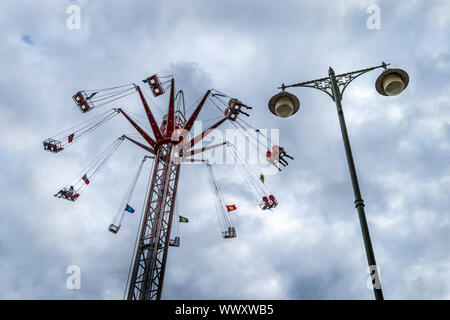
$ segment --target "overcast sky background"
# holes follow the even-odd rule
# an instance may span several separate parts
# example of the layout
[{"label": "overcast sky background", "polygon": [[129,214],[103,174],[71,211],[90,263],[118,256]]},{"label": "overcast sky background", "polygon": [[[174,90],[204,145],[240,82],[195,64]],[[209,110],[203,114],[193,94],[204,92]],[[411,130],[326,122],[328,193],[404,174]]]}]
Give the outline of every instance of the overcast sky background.
[{"label": "overcast sky background", "polygon": [[[180,225],[182,246],[169,249],[163,299],[373,299],[373,291],[367,288],[367,263],[334,102],[320,91],[303,88],[289,90],[300,98],[301,108],[294,117],[279,120],[267,110],[267,103],[282,82],[287,84],[325,77],[331,65],[337,74],[377,65],[384,61],[407,71],[411,80],[404,94],[394,97],[378,96],[373,85],[380,72],[374,71],[355,80],[346,90],[343,104],[377,262],[386,299],[450,299],[449,215],[450,169],[450,53],[450,1],[432,1],[343,1],[19,1],[6,0],[0,11],[0,158],[2,178],[0,182],[1,217],[0,230],[0,299],[119,299],[123,297],[150,166],[148,162],[133,201],[137,213],[127,216],[117,236],[106,231],[144,153],[126,141],[75,203],[54,198],[52,194],[73,179],[96,155],[121,134],[134,132],[123,117],[118,117],[58,155],[43,151],[42,140],[96,114],[79,112],[71,98],[76,91],[140,81],[151,74],[174,75],[178,89],[184,90],[188,107],[211,87],[237,97],[253,106],[250,121],[255,127],[280,129],[280,142],[295,159],[281,174],[267,177],[267,185],[281,203],[272,213],[262,212],[247,193],[242,191],[243,180],[236,169],[217,165],[216,172],[227,199],[239,207],[233,215],[238,237],[232,240],[221,239],[206,167],[189,165],[182,168],[176,213],[189,218],[189,223]],[[67,266],[78,265],[81,269],[81,290],[66,289]],[[81,7],[81,29],[68,30],[66,8],[73,3]],[[381,10],[381,30],[367,29],[367,6],[377,4]],[[136,97],[109,107],[121,106],[143,113]],[[167,95],[153,99],[161,109],[167,108]],[[206,120],[213,107],[199,117]]]}]

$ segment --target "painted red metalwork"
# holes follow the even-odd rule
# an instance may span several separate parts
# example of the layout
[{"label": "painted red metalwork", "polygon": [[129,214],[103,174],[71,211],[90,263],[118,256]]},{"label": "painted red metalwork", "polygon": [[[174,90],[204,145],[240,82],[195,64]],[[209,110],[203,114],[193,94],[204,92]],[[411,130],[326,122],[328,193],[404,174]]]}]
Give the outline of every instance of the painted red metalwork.
[{"label": "painted red metalwork", "polygon": [[228,143],[226,141],[221,143],[220,143],[205,147],[199,149],[191,150],[187,151],[185,154],[186,157],[190,156],[210,150],[224,145]]},{"label": "painted red metalwork", "polygon": [[172,133],[174,129],[174,123],[175,103],[174,98],[175,100],[174,89],[174,79],[171,80],[171,81],[170,102],[169,100],[168,116],[167,127],[166,136],[167,138],[171,138]]},{"label": "painted red metalwork", "polygon": [[165,246],[164,251],[161,270],[160,273],[160,289],[158,292],[157,296],[157,300],[161,299],[163,283],[167,258],[168,249],[170,245],[170,232],[172,224],[175,205],[176,194],[178,185],[178,180],[181,166],[180,165],[176,165],[176,172],[175,174],[176,178],[174,184],[172,196],[172,204],[170,208],[170,214],[168,222],[168,228],[169,232],[167,234],[168,239],[167,240],[167,244],[169,244]]},{"label": "painted red metalwork", "polygon": [[168,249],[170,245],[170,233],[172,222],[180,169],[180,165],[172,162],[171,158],[173,143],[170,142],[163,145],[158,149],[155,161],[150,190],[145,211],[133,270],[128,295],[128,299],[137,300],[147,300],[160,299],[161,297],[164,273]]},{"label": "painted red metalwork", "polygon": [[[178,149],[182,144],[171,139],[174,133],[189,132],[203,105],[210,92],[206,93],[199,105],[185,125],[179,116],[175,117],[174,94],[174,80],[172,84],[167,120],[162,121],[166,131],[164,136],[155,134],[154,144],[150,144],[156,154],[153,174],[151,180],[151,184],[143,219],[142,227],[131,276],[127,299],[146,300],[161,299],[162,289],[168,250],[170,243],[170,232],[173,218],[176,194],[181,164],[175,160]],[[196,143],[182,142],[186,144],[187,150],[226,120],[228,118],[224,118],[194,139]],[[215,145],[188,151],[188,155],[194,155],[225,144],[221,143]],[[140,133],[145,137],[142,131],[125,113],[121,111]],[[143,98],[144,108],[148,107]],[[149,117],[150,123],[155,120]],[[136,145],[144,146],[133,141]]]},{"label": "painted red metalwork", "polygon": [[137,123],[133,120],[120,108],[117,110],[122,113],[125,117],[136,129],[149,144],[153,147],[155,147],[156,143],[146,132],[141,129]]},{"label": "painted red metalwork", "polygon": [[123,135],[123,137],[137,145],[149,152],[155,155],[156,155],[156,154],[155,150],[138,142],[133,139],[128,137],[129,136]]},{"label": "painted red metalwork", "polygon": [[140,97],[142,102],[148,118],[154,135],[157,141],[158,140],[162,139],[163,136],[162,135],[158,125],[155,120],[153,115],[150,110],[148,105],[143,95],[139,86],[136,86]]}]

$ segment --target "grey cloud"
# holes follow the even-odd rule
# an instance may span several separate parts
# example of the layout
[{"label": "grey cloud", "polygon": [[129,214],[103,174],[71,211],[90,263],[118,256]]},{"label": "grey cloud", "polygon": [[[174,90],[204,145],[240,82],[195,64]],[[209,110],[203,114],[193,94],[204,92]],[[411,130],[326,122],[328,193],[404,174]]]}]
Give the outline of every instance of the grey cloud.
[{"label": "grey cloud", "polygon": [[[191,221],[181,227],[181,248],[171,248],[166,273],[164,299],[373,299],[372,291],[366,288],[367,265],[335,108],[330,98],[318,91],[301,88],[289,90],[299,96],[302,108],[290,119],[273,118],[266,104],[282,82],[289,84],[326,76],[330,65],[339,73],[376,65],[383,60],[408,71],[411,81],[405,93],[395,98],[373,95],[376,71],[363,76],[350,85],[344,96],[344,110],[386,299],[449,299],[449,238],[449,84],[448,19],[444,14],[446,1],[425,2],[413,1],[396,2],[380,1],[382,29],[367,30],[365,9],[373,1],[287,1],[283,2],[239,1],[215,2],[207,1],[147,2],[76,1],[52,2],[6,1],[1,12],[0,63],[3,76],[0,80],[0,143],[2,222],[0,226],[0,268],[1,298],[28,299],[122,299],[150,167],[138,185],[135,197],[136,215],[127,216],[120,232],[114,236],[106,230],[144,152],[125,142],[97,178],[76,203],[66,203],[51,196],[120,134],[134,132],[124,119],[118,117],[71,148],[55,156],[41,150],[42,139],[94,115],[79,113],[70,98],[75,91],[140,81],[152,73],[175,75],[177,89],[184,89],[188,108],[212,87],[243,100],[254,107],[248,121],[257,128],[280,128],[280,142],[295,158],[281,174],[267,177],[267,185],[281,203],[273,213],[262,213],[248,192],[239,190],[245,182],[236,170],[217,165],[222,190],[239,208],[234,217],[239,238],[228,241],[221,239],[206,169],[196,165],[183,167],[176,210]],[[82,290],[68,290],[65,286],[67,265],[79,264],[82,271]],[[67,5],[80,4],[82,14],[81,29],[70,31],[65,27]],[[138,99],[131,97],[110,107],[121,106],[143,115]],[[220,115],[211,103],[201,114],[202,120]],[[167,95],[152,99],[164,111],[167,106]],[[23,43],[27,34],[35,45]],[[159,120],[164,114],[152,109]]]}]

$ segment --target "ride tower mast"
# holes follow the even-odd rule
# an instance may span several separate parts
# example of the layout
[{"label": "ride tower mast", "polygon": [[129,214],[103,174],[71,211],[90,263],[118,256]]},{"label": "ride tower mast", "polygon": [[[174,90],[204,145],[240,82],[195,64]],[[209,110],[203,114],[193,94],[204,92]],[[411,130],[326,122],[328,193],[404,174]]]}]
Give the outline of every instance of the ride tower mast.
[{"label": "ride tower mast", "polygon": [[[150,145],[152,148],[143,145],[127,137],[125,137],[155,155],[155,162],[141,227],[130,278],[127,296],[127,300],[157,300],[161,299],[165,271],[169,246],[176,246],[180,244],[170,239],[170,235],[182,159],[222,145],[222,144],[186,151],[202,140],[206,135],[226,121],[229,117],[226,116],[215,124],[189,141],[185,141],[198,115],[211,91],[208,90],[189,119],[185,118],[184,109],[179,108],[175,111],[174,79],[172,79],[168,112],[160,129],[159,128],[138,85],[137,89],[143,104],[151,126],[155,139],[153,139],[138,126],[126,113],[119,109]],[[177,95],[183,96],[183,92],[179,91]]]}]

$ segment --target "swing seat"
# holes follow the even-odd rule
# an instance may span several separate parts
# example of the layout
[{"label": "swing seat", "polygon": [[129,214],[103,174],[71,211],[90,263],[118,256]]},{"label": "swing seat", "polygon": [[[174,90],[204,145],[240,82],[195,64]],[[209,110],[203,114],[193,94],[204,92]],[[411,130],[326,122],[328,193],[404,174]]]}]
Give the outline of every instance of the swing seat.
[{"label": "swing seat", "polygon": [[273,145],[272,148],[272,152],[275,154],[279,155],[283,152],[280,150],[282,150],[278,145]]},{"label": "swing seat", "polygon": [[273,195],[269,195],[269,199],[271,203],[270,209],[275,208],[278,204],[278,203]]},{"label": "swing seat", "polygon": [[91,110],[91,108],[86,100],[85,102],[83,102],[80,106],[79,104],[80,109],[83,113],[87,112]]},{"label": "swing seat", "polygon": [[113,224],[111,224],[108,229],[108,231],[109,231],[115,234],[119,231],[120,227],[121,226],[117,226]]},{"label": "swing seat", "polygon": [[260,206],[262,210],[266,210],[274,208],[278,205],[278,203],[272,195],[270,195],[269,198],[264,196],[263,199],[263,200],[260,204]]},{"label": "swing seat", "polygon": [[149,77],[145,80],[147,81],[154,96],[156,97],[163,94],[165,92],[160,81],[158,76],[156,74]]},{"label": "swing seat", "polygon": [[272,209],[276,207],[278,204],[278,202],[276,202],[268,204],[264,202],[263,202],[258,205],[262,208],[260,209],[267,210]]},{"label": "swing seat", "polygon": [[259,204],[261,205],[260,206],[262,210],[265,210],[270,209],[270,204],[268,204],[264,202],[263,202]]},{"label": "swing seat", "polygon": [[174,239],[170,239],[169,242],[169,246],[178,247],[180,246],[180,238],[181,237],[177,236]]},{"label": "swing seat", "polygon": [[236,236],[236,232],[234,227],[228,227],[228,230],[223,232],[222,233],[223,238],[226,239],[235,238]]},{"label": "swing seat", "polygon": [[266,154],[266,160],[272,164],[275,165],[278,163],[278,155],[276,153],[269,151],[267,151]]},{"label": "swing seat", "polygon": [[79,194],[77,193],[73,194],[72,196],[72,194],[68,194],[67,196],[67,194],[61,197],[63,198],[70,201],[74,201],[77,200],[78,196],[79,198]]},{"label": "swing seat", "polygon": [[271,203],[269,201],[268,197],[264,196],[262,199],[262,203],[261,201],[260,206],[263,210],[269,209],[271,205]]},{"label": "swing seat", "polygon": [[238,113],[239,112],[236,112],[230,108],[226,108],[224,112],[224,114],[229,120],[234,121],[236,120]]},{"label": "swing seat", "polygon": [[65,148],[61,147],[61,142],[50,138],[44,141],[43,142],[44,150],[52,152],[57,153],[63,150]]},{"label": "swing seat", "polygon": [[261,209],[263,210],[267,210],[275,208],[278,204],[279,203],[266,204],[268,203],[262,202],[260,205]]},{"label": "swing seat", "polygon": [[239,113],[243,114],[244,115],[248,116],[250,115],[243,111],[242,110],[243,107],[247,109],[252,109],[252,107],[250,107],[244,104],[238,100],[234,98],[231,98],[228,102],[228,107],[226,111],[225,110],[225,115],[229,117],[231,121],[235,121]]},{"label": "swing seat", "polygon": [[90,105],[86,98],[83,94],[83,92],[79,91],[73,97],[73,99],[78,107],[79,107],[82,113],[84,113],[90,111],[93,107],[93,105]]},{"label": "swing seat", "polygon": [[[66,192],[65,194],[61,194],[59,197],[59,198],[71,201],[73,202],[78,199],[79,195],[79,193],[71,194],[70,192],[69,194]],[[63,189],[67,191],[67,187]]]}]

